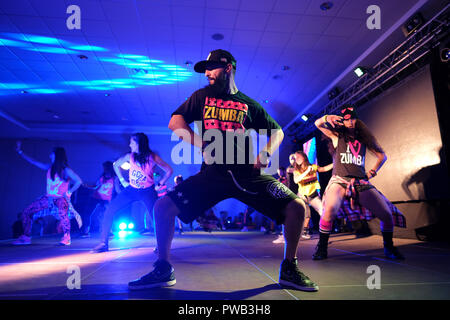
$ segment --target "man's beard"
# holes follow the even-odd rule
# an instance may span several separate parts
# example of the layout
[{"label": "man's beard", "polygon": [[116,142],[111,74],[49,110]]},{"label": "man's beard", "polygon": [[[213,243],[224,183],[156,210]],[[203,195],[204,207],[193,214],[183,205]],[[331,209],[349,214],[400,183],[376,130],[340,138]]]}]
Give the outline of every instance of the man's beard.
[{"label": "man's beard", "polygon": [[222,77],[222,78],[219,79],[219,78],[214,79],[214,83],[207,86],[209,88],[216,94],[220,94],[227,93],[228,89],[228,80],[226,77]]}]

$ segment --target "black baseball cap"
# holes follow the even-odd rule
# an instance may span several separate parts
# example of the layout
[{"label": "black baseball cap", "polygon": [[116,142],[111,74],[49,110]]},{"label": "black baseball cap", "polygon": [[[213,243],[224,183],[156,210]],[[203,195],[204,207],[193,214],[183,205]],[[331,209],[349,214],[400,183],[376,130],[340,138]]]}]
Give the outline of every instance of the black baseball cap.
[{"label": "black baseball cap", "polygon": [[216,49],[218,50],[211,51],[208,56],[207,59],[196,63],[194,67],[194,70],[199,73],[204,73],[206,69],[207,66],[216,67],[225,67],[228,63],[232,64],[233,68],[236,69],[236,61],[234,57],[227,51],[220,49]]},{"label": "black baseball cap", "polygon": [[345,105],[341,110],[341,116],[345,119],[358,119],[357,114],[354,106],[350,105]]}]

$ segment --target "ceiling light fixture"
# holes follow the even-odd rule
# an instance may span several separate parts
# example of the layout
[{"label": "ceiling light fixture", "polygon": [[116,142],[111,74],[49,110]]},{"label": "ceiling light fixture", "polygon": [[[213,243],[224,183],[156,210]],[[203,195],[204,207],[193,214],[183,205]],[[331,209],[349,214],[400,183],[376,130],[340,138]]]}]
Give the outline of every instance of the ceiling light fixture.
[{"label": "ceiling light fixture", "polygon": [[354,73],[359,77],[361,77],[365,74],[367,73],[367,68],[359,66],[358,67],[354,69]]},{"label": "ceiling light fixture", "polygon": [[216,33],[211,36],[213,40],[215,40],[219,41],[224,39],[224,35],[220,33]]},{"label": "ceiling light fixture", "polygon": [[331,2],[325,2],[321,4],[320,7],[321,10],[324,11],[330,10],[333,6],[333,3]]},{"label": "ceiling light fixture", "polygon": [[402,31],[405,37],[407,37],[412,33],[419,29],[425,22],[425,20],[421,14],[422,13],[418,12],[410,18],[402,27]]}]

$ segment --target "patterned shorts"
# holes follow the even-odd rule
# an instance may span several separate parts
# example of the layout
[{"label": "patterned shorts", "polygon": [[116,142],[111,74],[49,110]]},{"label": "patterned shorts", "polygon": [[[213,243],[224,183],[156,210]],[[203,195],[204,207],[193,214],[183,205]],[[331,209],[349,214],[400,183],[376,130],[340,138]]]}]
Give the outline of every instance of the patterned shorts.
[{"label": "patterned shorts", "polygon": [[185,223],[189,223],[201,215],[208,209],[220,202],[229,198],[234,198],[246,204],[274,221],[278,224],[283,224],[285,217],[284,210],[289,202],[299,198],[283,184],[270,175],[261,175],[258,170],[251,170],[241,171],[220,166],[211,165],[206,167],[197,174],[188,178],[167,194],[176,205],[181,212],[178,217]]},{"label": "patterned shorts", "polygon": [[[60,212],[61,208],[58,207],[57,203],[58,202],[54,200],[59,198],[57,198],[48,196],[44,196],[39,198],[34,202],[36,203],[47,200],[48,201],[46,205],[42,206],[33,216],[33,220],[36,220],[43,217],[47,216],[52,215],[55,219],[60,220]],[[68,206],[68,210],[67,213],[69,220],[75,218],[79,214],[75,209],[70,201],[66,201]]]}]

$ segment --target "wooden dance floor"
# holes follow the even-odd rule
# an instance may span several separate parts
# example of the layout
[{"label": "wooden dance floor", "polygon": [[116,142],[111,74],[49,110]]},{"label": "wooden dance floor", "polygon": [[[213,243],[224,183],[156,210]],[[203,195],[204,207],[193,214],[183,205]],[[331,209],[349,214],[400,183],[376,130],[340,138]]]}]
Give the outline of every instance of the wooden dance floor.
[{"label": "wooden dance floor", "polygon": [[[450,299],[450,248],[448,244],[422,242],[410,239],[395,239],[395,243],[406,257],[401,263],[384,259],[381,237],[376,235],[364,238],[356,239],[354,234],[335,234],[330,237],[329,259],[322,261],[312,261],[311,256],[317,242],[317,234],[310,240],[301,240],[299,256],[301,270],[320,286],[319,292],[309,293],[280,287],[277,282],[279,266],[283,253],[283,244],[273,244],[276,235],[265,235],[260,232],[239,232],[217,231],[211,233],[197,231],[175,236],[172,252],[172,262],[178,284],[169,288],[159,288],[133,292],[128,290],[127,283],[152,270],[152,263],[156,260],[154,237],[137,235],[124,239],[113,239],[110,244],[110,252],[98,254],[88,253],[98,241],[95,237],[85,239],[74,237],[70,247],[57,247],[59,238],[53,236],[33,238],[33,245],[14,248],[9,241],[0,241],[0,300],[10,299],[67,300],[107,300],[140,299],[179,300],[341,300],[357,299],[380,300]],[[80,288],[69,289],[66,284],[76,268],[80,270]],[[374,283],[369,277],[373,276],[371,269],[379,267],[380,289],[368,289],[367,283]]]}]

